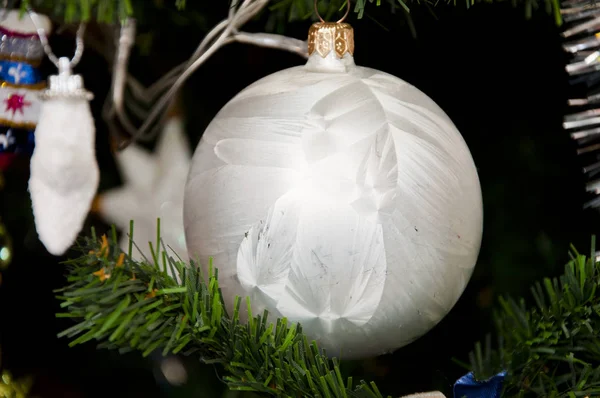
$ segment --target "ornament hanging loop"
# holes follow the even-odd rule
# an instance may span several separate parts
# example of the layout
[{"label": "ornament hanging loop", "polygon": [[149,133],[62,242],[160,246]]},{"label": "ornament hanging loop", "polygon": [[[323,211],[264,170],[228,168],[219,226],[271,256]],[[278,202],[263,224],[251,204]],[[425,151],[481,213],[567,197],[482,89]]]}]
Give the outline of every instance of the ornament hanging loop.
[{"label": "ornament hanging loop", "polygon": [[37,31],[41,43],[47,56],[50,60],[58,69],[58,75],[53,75],[49,76],[49,85],[48,89],[44,90],[39,96],[43,101],[54,98],[75,98],[90,101],[93,99],[93,94],[85,90],[82,77],[79,75],[73,75],[72,70],[80,61],[82,57],[84,49],[84,37],[86,26],[85,22],[80,24],[76,35],[76,46],[74,54],[71,59],[64,57],[58,58],[54,53],[51,48],[45,31],[39,22],[38,15],[29,7],[28,13]]},{"label": "ornament hanging loop", "polygon": [[[350,12],[351,8],[351,4],[350,0],[346,0],[346,5],[347,5],[345,14],[335,23],[342,23],[348,16]],[[317,16],[322,23],[326,23],[326,22],[320,14],[318,10],[318,0],[314,0],[314,8],[316,16]]]},{"label": "ornament hanging loop", "polygon": [[[41,43],[47,56],[54,65],[60,70],[61,66],[60,64],[61,60],[53,52],[50,46],[46,33],[40,23],[38,15],[30,8],[28,8],[28,13],[37,31]],[[68,60],[70,68],[74,68],[80,61],[82,57],[84,49],[84,38],[86,27],[86,23],[80,23],[76,35],[76,48],[72,59]]]}]

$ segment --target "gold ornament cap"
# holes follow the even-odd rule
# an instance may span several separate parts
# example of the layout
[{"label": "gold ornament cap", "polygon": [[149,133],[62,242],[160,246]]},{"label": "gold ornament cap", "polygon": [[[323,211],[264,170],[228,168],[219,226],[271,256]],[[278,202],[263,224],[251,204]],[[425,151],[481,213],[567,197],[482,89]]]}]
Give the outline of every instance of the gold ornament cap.
[{"label": "gold ornament cap", "polygon": [[352,26],[344,21],[349,14],[351,9],[350,0],[345,1],[347,5],[346,11],[342,18],[335,22],[326,22],[319,13],[318,6],[318,0],[314,0],[314,8],[316,16],[319,18],[320,22],[314,23],[309,30],[308,41],[308,50],[309,56],[312,56],[315,52],[323,58],[327,58],[331,53],[335,57],[342,59],[347,55],[354,56],[354,32]]},{"label": "gold ornament cap", "polygon": [[333,52],[337,58],[344,58],[347,54],[354,56],[354,32],[351,24],[340,22],[317,22],[312,25],[309,31],[308,42],[308,53],[310,57],[315,53],[325,58]]}]

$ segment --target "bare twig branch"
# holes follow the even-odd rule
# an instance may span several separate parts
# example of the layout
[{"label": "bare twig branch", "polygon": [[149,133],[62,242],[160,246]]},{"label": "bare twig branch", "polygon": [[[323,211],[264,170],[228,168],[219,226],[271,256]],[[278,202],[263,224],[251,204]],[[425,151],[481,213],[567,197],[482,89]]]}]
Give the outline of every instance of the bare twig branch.
[{"label": "bare twig branch", "polygon": [[305,58],[308,58],[308,53],[307,42],[297,39],[280,35],[261,33],[252,33],[240,32],[233,36],[234,40],[241,43],[251,44],[257,46],[278,49],[295,53]]},{"label": "bare twig branch", "polygon": [[[130,77],[123,79],[122,77],[127,75],[128,43],[133,32],[125,25],[122,31],[119,47],[113,73],[113,87],[110,106],[105,114],[105,119],[116,117],[133,140],[152,139],[165,117],[165,111],[177,92],[189,77],[193,73],[208,59],[222,47],[232,42],[238,42],[287,51],[297,54],[304,58],[308,57],[306,41],[275,34],[239,32],[239,28],[255,16],[268,4],[269,0],[241,0],[230,8],[228,17],[215,26],[204,38],[188,62],[174,68],[158,81],[148,88],[143,87],[140,83]],[[126,105],[135,109],[136,116],[146,116],[144,122],[140,128],[136,128],[130,120],[124,109]],[[147,105],[156,103],[146,115],[142,115],[142,108],[129,101],[124,101],[125,85],[129,86],[133,101]],[[154,123],[160,118],[158,124]]]}]

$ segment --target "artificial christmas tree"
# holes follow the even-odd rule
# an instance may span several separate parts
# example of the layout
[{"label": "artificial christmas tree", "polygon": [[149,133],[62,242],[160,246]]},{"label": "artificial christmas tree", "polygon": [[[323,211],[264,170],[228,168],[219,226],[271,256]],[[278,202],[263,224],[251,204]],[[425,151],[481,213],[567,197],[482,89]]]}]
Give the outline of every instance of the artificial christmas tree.
[{"label": "artificial christmas tree", "polygon": [[[464,136],[480,174],[486,218],[482,249],[471,283],[453,310],[431,332],[394,354],[362,362],[341,361],[340,377],[353,376],[352,390],[357,388],[356,380],[367,380],[358,391],[375,390],[368,381],[374,380],[382,394],[404,395],[418,391],[439,390],[451,397],[455,382],[471,368],[478,380],[503,381],[507,391],[522,390],[528,394],[550,394],[556,385],[559,394],[587,392],[594,395],[593,372],[553,358],[551,353],[563,340],[548,341],[544,336],[534,351],[520,350],[532,343],[514,336],[507,342],[519,350],[513,364],[535,364],[520,369],[485,357],[465,369],[452,365],[451,357],[465,357],[473,342],[494,328],[489,319],[490,298],[502,292],[523,296],[529,284],[545,275],[558,275],[571,241],[584,248],[597,220],[595,213],[582,213],[579,174],[559,122],[552,118],[565,97],[560,89],[563,67],[556,21],[540,12],[530,21],[506,5],[479,4],[463,14],[460,7],[431,9],[441,21],[419,17],[428,6],[392,1],[380,5],[357,1],[354,26],[370,33],[357,35],[357,62],[400,76],[420,88],[446,111]],[[161,253],[148,261],[130,261],[128,249],[123,257],[116,243],[124,240],[93,217],[86,220],[85,234],[94,223],[99,235],[83,244],[84,251],[69,253],[76,260],[66,267],[47,254],[34,237],[26,195],[27,165],[17,165],[7,176],[2,216],[15,244],[14,261],[4,274],[0,297],[5,364],[16,374],[35,374],[34,392],[44,396],[64,396],[75,389],[80,396],[110,395],[115,396],[220,396],[218,379],[224,377],[234,387],[264,390],[314,392],[313,387],[300,386],[302,362],[285,357],[259,376],[275,372],[273,384],[261,385],[247,378],[256,368],[243,362],[249,358],[272,358],[263,353],[245,349],[254,332],[242,323],[230,330],[243,341],[233,348],[222,325],[231,325],[233,313],[213,319],[222,321],[213,333],[188,322],[195,315],[194,304],[208,315],[214,310],[201,307],[213,298],[183,299],[182,287],[202,290],[201,284],[188,285],[184,278],[170,279],[149,263],[164,265]],[[180,11],[174,3],[101,0],[88,7],[86,2],[29,1],[21,4],[55,16],[57,24],[95,19],[103,25],[90,24],[86,41],[87,50],[78,69],[98,100],[91,104],[96,119],[98,159],[102,175],[101,190],[117,185],[120,178],[108,145],[108,134],[118,138],[122,148],[133,142],[151,147],[175,92],[182,90],[192,145],[218,110],[245,86],[265,75],[301,63],[309,48],[304,40],[308,22],[295,22],[311,17],[312,1],[240,2],[229,4],[190,2]],[[189,376],[185,386],[167,380],[179,380],[154,357],[146,363],[134,354],[120,356],[94,350],[93,342],[71,350],[53,335],[61,330],[81,331],[79,343],[94,337],[125,352],[134,347],[150,352],[153,344],[174,345],[181,326],[180,343],[196,344],[205,359],[218,359],[220,366],[199,367],[196,354],[183,361]],[[70,54],[76,26],[66,24],[51,44],[57,54]],[[552,291],[557,299],[547,297],[547,303],[560,303],[560,315],[574,309],[586,310],[588,304]],[[543,310],[533,310],[533,301],[513,314],[530,319],[534,330],[548,323]],[[559,291],[584,290],[593,285],[592,266],[585,266],[586,275],[565,273],[567,281],[576,275],[579,282]],[[324,377],[316,392],[341,386],[334,367],[330,368],[338,381],[326,375],[327,370],[317,366],[314,374]],[[486,38],[485,46],[494,51],[474,51],[464,40],[475,32]],[[320,3],[320,13],[333,21],[344,2]],[[563,378],[542,377],[543,384],[531,382],[542,374],[534,368],[539,365],[560,371]],[[73,284],[59,294],[63,309],[51,297],[51,289],[65,286],[65,270]],[[265,330],[263,344],[270,347],[286,340]],[[131,305],[143,302],[156,307],[131,315]],[[416,26],[418,41],[411,40],[405,21]],[[550,14],[559,15],[559,5],[548,2]],[[461,383],[472,383],[471,390],[482,384],[465,377]],[[174,67],[157,85],[147,85]],[[204,291],[215,293],[216,277]],[[34,316],[24,297],[36,302]],[[239,43],[264,45],[271,50],[244,46]],[[191,59],[187,59],[202,38],[203,43]],[[82,317],[93,322],[73,327]],[[488,390],[496,391],[498,385],[483,384]],[[97,383],[99,375],[113,383]],[[409,9],[411,18],[405,18],[403,5]],[[70,317],[54,319],[56,311]],[[535,4],[527,0],[523,5],[530,10]],[[108,231],[106,244],[98,237]],[[139,338],[130,341],[131,334],[139,333]],[[123,322],[130,315],[135,324]],[[399,62],[389,55],[402,55]]]}]

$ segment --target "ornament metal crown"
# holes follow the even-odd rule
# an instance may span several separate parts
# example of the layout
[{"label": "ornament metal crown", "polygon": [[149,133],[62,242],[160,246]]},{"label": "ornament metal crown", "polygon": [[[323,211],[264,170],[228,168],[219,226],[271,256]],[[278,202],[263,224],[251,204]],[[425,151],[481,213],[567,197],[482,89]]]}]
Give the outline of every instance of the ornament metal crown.
[{"label": "ornament metal crown", "polygon": [[354,34],[352,26],[348,23],[334,22],[317,22],[312,25],[309,31],[308,44],[308,51],[309,55],[313,55],[316,51],[323,59],[333,52],[339,58],[344,58],[347,54],[354,56]]}]

